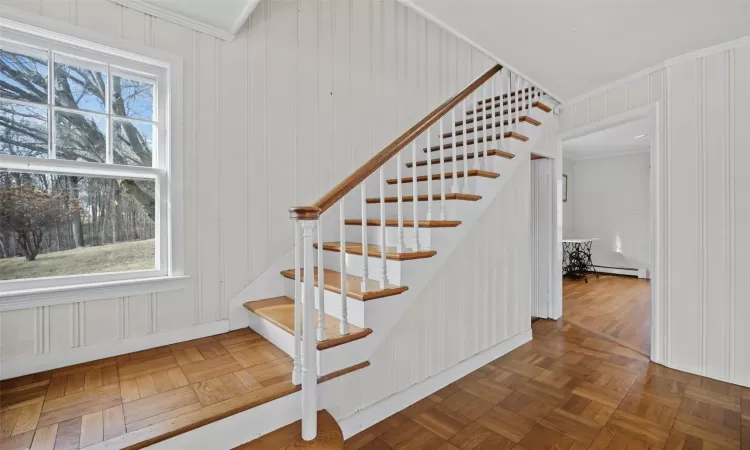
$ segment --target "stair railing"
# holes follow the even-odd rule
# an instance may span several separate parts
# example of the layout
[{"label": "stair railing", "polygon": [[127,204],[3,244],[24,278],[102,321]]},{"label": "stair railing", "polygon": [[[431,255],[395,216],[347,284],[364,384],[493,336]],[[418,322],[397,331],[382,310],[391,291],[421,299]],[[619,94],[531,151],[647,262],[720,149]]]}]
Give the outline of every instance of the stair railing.
[{"label": "stair railing", "polygon": [[[326,339],[325,318],[325,290],[326,278],[323,255],[324,248],[322,215],[339,203],[339,231],[340,335],[349,333],[347,298],[348,287],[359,285],[363,294],[371,289],[369,265],[367,201],[366,180],[377,171],[379,187],[379,220],[372,220],[380,227],[376,235],[380,242],[380,269],[373,272],[379,277],[379,288],[388,287],[386,244],[395,241],[396,252],[402,253],[408,251],[405,236],[404,202],[412,201],[412,226],[414,235],[410,236],[408,248],[414,251],[429,249],[429,242],[419,242],[419,181],[428,180],[426,221],[434,220],[433,201],[439,201],[439,219],[446,220],[446,178],[452,178],[450,194],[470,193],[469,175],[471,171],[486,168],[490,140],[506,146],[506,130],[514,130],[520,121],[522,110],[530,112],[535,99],[540,100],[544,93],[520,77],[499,65],[495,65],[438,107],[351,174],[313,205],[292,207],[289,211],[295,226],[295,334],[293,383],[302,385],[302,437],[306,440],[315,439],[317,432],[317,341]],[[346,220],[345,197],[359,187],[361,196],[361,234],[362,274],[359,280],[348,277],[346,226],[359,224],[357,220]],[[385,164],[396,157],[396,179],[386,183],[396,185],[396,199],[386,197]],[[402,177],[402,155],[403,150],[412,152],[404,156],[411,162],[412,177]],[[395,223],[386,217],[386,203],[397,203],[397,218]],[[426,141],[426,162],[418,162],[418,140]],[[412,182],[411,199],[404,196],[403,184]],[[316,329],[315,284],[317,280],[318,321]],[[453,171],[446,173],[446,157],[453,163]],[[426,165],[426,176],[418,176],[418,168]],[[314,263],[315,240],[317,240],[317,268],[313,267]],[[445,133],[445,119],[450,119],[449,133]],[[430,154],[438,150],[439,160],[435,162]],[[398,230],[390,236],[386,229],[396,226]],[[433,166],[438,163],[439,175],[433,174]],[[468,159],[473,159],[473,169],[469,169]],[[303,335],[304,330],[318,330]],[[435,187],[439,188],[439,194],[433,193]],[[456,150],[462,146],[462,156]],[[436,136],[437,146],[432,145]]]}]

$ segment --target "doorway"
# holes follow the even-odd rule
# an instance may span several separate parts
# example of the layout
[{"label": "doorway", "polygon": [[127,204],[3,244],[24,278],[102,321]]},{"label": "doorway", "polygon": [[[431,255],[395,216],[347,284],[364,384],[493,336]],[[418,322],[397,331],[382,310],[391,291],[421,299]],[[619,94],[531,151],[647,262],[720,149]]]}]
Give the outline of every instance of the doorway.
[{"label": "doorway", "polygon": [[647,356],[656,361],[660,354],[659,319],[658,274],[660,240],[658,236],[658,174],[660,150],[657,103],[582,129],[575,130],[575,135],[560,135],[558,141],[558,198],[557,231],[559,274],[559,292],[555,299],[564,320],[599,335],[606,337]]}]

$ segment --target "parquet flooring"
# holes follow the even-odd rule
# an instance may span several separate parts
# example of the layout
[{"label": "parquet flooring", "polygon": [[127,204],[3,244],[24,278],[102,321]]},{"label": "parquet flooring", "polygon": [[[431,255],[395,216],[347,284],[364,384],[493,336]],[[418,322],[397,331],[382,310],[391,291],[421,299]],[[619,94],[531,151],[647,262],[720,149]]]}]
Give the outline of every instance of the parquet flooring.
[{"label": "parquet flooring", "polygon": [[750,389],[705,378],[666,368],[652,363],[640,353],[565,321],[538,320],[532,325],[534,340],[528,343],[347,440],[344,447],[349,450],[430,449],[451,450],[490,449],[538,450],[549,449],[737,449],[750,450]]},{"label": "parquet flooring", "polygon": [[294,392],[298,389],[291,383],[292,361],[285,353],[248,328],[222,334],[7,380],[0,382],[0,450],[39,449],[61,450],[103,446],[119,448],[156,439],[167,434],[175,434]]},{"label": "parquet flooring", "polygon": [[568,322],[585,329],[611,337],[622,345],[641,352],[646,355],[650,355],[650,331],[651,327],[650,292],[650,281],[631,277],[603,274],[598,279],[589,275],[589,281],[563,279],[563,318]]}]

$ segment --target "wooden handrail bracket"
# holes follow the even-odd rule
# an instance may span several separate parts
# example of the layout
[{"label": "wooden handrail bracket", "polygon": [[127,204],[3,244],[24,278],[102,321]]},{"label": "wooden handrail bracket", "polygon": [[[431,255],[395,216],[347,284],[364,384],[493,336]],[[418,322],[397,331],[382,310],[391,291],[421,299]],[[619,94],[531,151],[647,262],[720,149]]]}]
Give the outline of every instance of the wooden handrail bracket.
[{"label": "wooden handrail bracket", "polygon": [[453,96],[400,136],[380,152],[373,157],[317,201],[314,205],[289,208],[291,219],[306,220],[314,220],[327,210],[365,180],[369,176],[382,166],[415,139],[427,130],[441,118],[503,68],[498,63],[480,76],[459,92]]}]

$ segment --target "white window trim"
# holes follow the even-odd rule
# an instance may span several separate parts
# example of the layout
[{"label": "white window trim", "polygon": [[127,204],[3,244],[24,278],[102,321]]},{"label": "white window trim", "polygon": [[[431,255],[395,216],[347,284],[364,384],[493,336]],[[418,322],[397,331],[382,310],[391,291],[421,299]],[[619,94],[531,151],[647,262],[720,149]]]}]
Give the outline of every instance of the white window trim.
[{"label": "white window trim", "polygon": [[[147,271],[64,276],[0,282],[0,311],[49,304],[71,303],[88,299],[116,297],[181,289],[188,278],[184,272],[183,177],[183,116],[183,59],[179,56],[6,7],[0,7],[0,36],[25,36],[32,42],[37,39],[75,49],[85,55],[91,53],[98,59],[120,69],[119,61],[126,60],[134,62],[124,70],[129,73],[137,73],[141,66],[160,69],[162,73],[157,89],[158,105],[164,105],[164,110],[155,111],[159,116],[159,126],[164,128],[167,137],[156,155],[158,168],[121,166],[73,161],[55,160],[55,172],[107,177],[123,176],[125,170],[129,178],[152,179],[167,190],[166,195],[158,194],[159,203],[156,209],[159,227],[156,231],[160,248],[159,253],[163,258],[158,269]],[[4,157],[0,154],[0,167],[11,170],[50,172],[49,161],[42,165],[37,157]],[[161,214],[168,216],[163,220]]]}]

